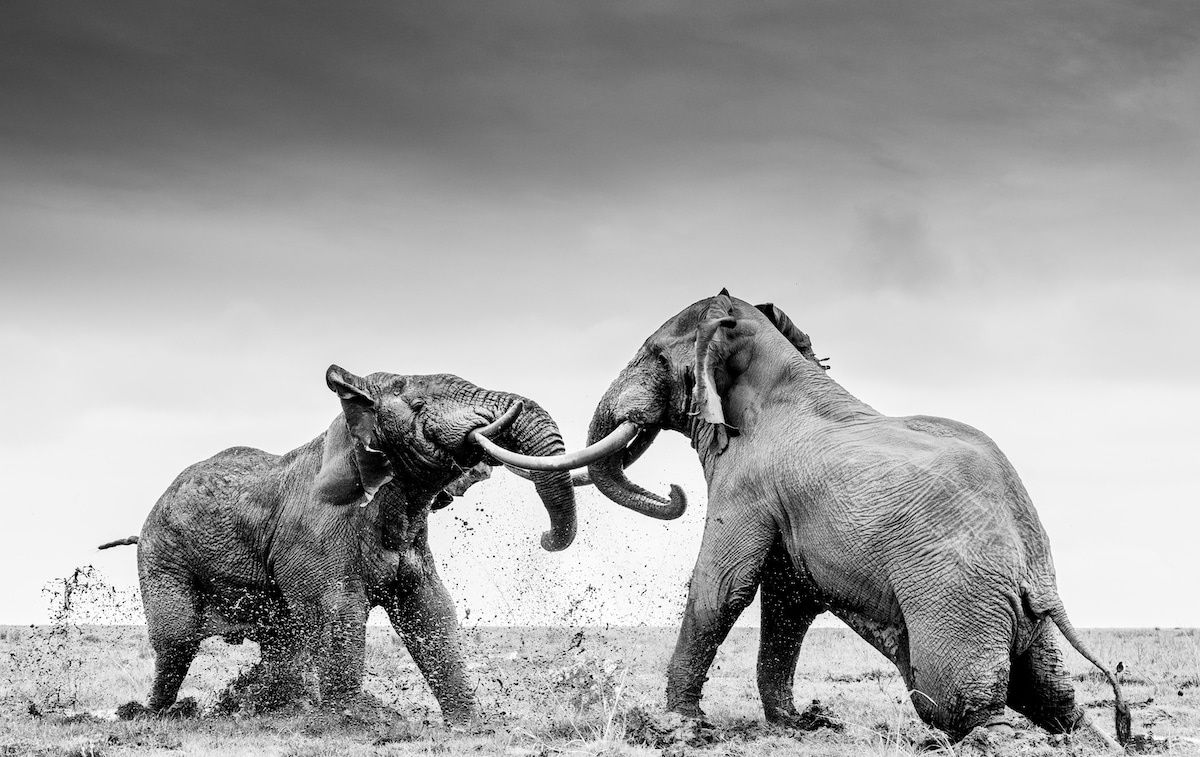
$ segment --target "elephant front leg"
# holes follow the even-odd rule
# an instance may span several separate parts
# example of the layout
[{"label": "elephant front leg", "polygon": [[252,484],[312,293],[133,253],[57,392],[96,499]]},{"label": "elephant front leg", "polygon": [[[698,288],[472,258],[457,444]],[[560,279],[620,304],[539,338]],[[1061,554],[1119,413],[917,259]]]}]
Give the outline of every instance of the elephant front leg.
[{"label": "elephant front leg", "polygon": [[260,638],[260,661],[261,679],[264,684],[263,704],[268,707],[284,706],[305,699],[304,663],[301,637],[286,626],[281,627],[277,625],[264,630]]},{"label": "elephant front leg", "polygon": [[710,515],[706,525],[700,553],[691,578],[688,599],[678,640],[668,668],[667,709],[692,718],[703,718],[704,714],[700,707],[702,688],[717,650],[741,613],[752,600],[757,589],[763,563],[774,537],[774,525],[763,522],[759,513],[717,515],[722,509],[714,508],[710,497]]},{"label": "elephant front leg", "polygon": [[432,554],[413,557],[412,569],[401,572],[397,591],[385,606],[392,624],[405,643],[415,663],[427,681],[448,722],[457,725],[467,724],[477,719],[479,714],[473,691],[466,674],[464,659],[459,646],[458,627],[454,605],[434,567]]},{"label": "elephant front leg", "polygon": [[363,681],[365,661],[365,627],[369,606],[360,583],[351,579],[344,579],[331,585],[318,596],[298,599],[289,605],[294,622],[295,660],[312,660],[318,673],[321,701],[324,706],[340,706],[359,693]]},{"label": "elephant front leg", "polygon": [[804,726],[793,699],[793,684],[796,665],[805,634],[821,607],[811,599],[794,564],[784,548],[781,540],[777,538],[769,552],[761,574],[761,619],[760,640],[757,663],[757,682],[766,720],[774,724]]},{"label": "elephant front leg", "polygon": [[365,670],[365,628],[369,605],[360,587],[347,589],[336,598],[333,606],[326,610],[327,624],[329,631],[328,653],[323,656],[320,669],[322,700],[333,703],[345,702],[360,693]]}]

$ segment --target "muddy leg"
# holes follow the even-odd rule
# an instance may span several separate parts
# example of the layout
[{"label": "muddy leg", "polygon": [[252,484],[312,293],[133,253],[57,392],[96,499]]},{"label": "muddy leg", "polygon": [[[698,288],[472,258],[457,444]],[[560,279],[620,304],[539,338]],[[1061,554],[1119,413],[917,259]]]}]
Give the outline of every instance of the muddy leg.
[{"label": "muddy leg", "polygon": [[911,700],[922,721],[943,731],[956,743],[977,726],[1006,724],[1005,707],[1009,687],[1010,665],[1007,630],[996,628],[992,633],[967,611],[955,616],[948,612],[938,612],[909,623],[910,652]]},{"label": "muddy leg", "polygon": [[[666,697],[668,710],[690,718],[704,718],[700,705],[703,685],[718,648],[745,607],[752,601],[761,579],[761,570],[777,533],[773,523],[763,522],[763,513],[748,508],[741,512],[731,509],[717,493],[710,493],[709,514],[699,555],[693,571],[681,628],[668,668]],[[773,672],[768,676],[769,696],[778,696],[778,680],[794,669],[793,640],[783,642],[780,651],[768,650],[768,655],[782,654],[788,666],[788,672]]]},{"label": "muddy leg", "polygon": [[143,602],[145,609],[150,642],[155,651],[155,676],[148,704],[150,710],[160,712],[171,706],[176,700],[179,689],[198,650],[200,639],[200,601],[189,581],[176,579],[170,576],[145,576],[141,582]]},{"label": "muddy leg", "polygon": [[820,610],[807,599],[799,576],[781,542],[777,540],[769,552],[763,567],[761,582],[761,625],[757,669],[757,684],[767,722],[794,725],[798,724],[799,713],[794,705],[793,682],[798,657],[806,631]]},{"label": "muddy leg", "polygon": [[1052,733],[1080,732],[1088,734],[1107,748],[1120,750],[1120,746],[1112,737],[1098,728],[1084,709],[1076,704],[1075,693],[1050,624],[1044,623],[1029,648],[1013,661],[1008,700],[1008,705],[1037,725]]},{"label": "muddy leg", "polygon": [[266,628],[259,634],[260,656],[256,685],[260,688],[256,698],[259,706],[267,708],[281,707],[303,700],[305,696],[302,665],[300,659],[300,639],[286,626]]},{"label": "muddy leg", "polygon": [[447,721],[456,725],[467,724],[479,718],[478,708],[459,645],[457,620],[454,605],[438,574],[431,554],[425,550],[402,563],[395,594],[387,601],[385,608],[395,629],[404,641],[414,661],[427,681]]},{"label": "muddy leg", "polygon": [[347,582],[345,586],[341,586],[331,595],[326,597],[321,611],[324,627],[322,657],[317,661],[321,679],[321,695],[323,704],[339,705],[350,700],[360,692],[365,671],[365,628],[369,607],[361,586],[354,582]]},{"label": "muddy leg", "polygon": [[1029,648],[1013,660],[1007,704],[1037,725],[1052,733],[1062,733],[1072,731],[1084,715],[1084,711],[1075,704],[1075,693],[1063,664],[1061,653],[1052,635],[1051,625],[1044,623]]}]

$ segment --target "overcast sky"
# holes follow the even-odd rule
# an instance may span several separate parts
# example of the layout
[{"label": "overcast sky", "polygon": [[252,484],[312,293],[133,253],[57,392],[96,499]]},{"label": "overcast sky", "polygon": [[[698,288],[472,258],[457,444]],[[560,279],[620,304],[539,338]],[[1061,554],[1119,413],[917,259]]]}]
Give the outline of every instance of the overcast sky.
[{"label": "overcast sky", "polygon": [[[0,624],[44,621],[44,583],[91,562],[119,587],[136,584],[135,549],[96,552],[97,543],[136,532],[157,498],[182,468],[234,444],[284,453],[323,432],[340,408],[322,379],[330,362],[361,374],[447,372],[536,398],[555,415],[573,447],[582,444],[594,404],[647,335],[682,308],[725,287],[743,300],[778,303],[832,361],[831,376],[882,413],[953,416],[991,434],[1019,469],[1051,537],[1062,595],[1077,626],[1200,626],[1197,467],[1200,456],[1200,6],[1190,2],[552,3],[39,2],[16,0],[0,8],[0,496],[5,513],[0,559]],[[625,512],[592,492],[580,492],[581,534],[568,552],[546,555],[536,541],[546,519],[529,485],[501,472],[434,519],[434,549],[462,616],[480,623],[677,622],[704,521],[704,481],[685,438],[663,438],[630,475],[651,488],[683,484],[693,504],[682,520],[661,524]]]}]

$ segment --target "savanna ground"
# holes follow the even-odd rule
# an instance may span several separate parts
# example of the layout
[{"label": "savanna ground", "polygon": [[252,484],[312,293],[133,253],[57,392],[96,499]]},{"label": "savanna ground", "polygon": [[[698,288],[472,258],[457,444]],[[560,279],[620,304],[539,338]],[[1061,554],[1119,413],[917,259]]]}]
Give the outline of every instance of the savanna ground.
[{"label": "savanna ground", "polygon": [[[153,655],[143,626],[81,625],[61,611],[50,626],[0,626],[0,755],[281,755],[289,757],[348,755],[695,755],[702,757],[737,755],[913,755],[938,737],[916,719],[902,683],[890,664],[847,629],[817,628],[809,633],[797,670],[797,704],[803,709],[814,699],[843,726],[802,732],[769,727],[763,723],[753,676],[758,629],[736,629],[721,649],[706,686],[704,704],[714,729],[681,728],[662,712],[662,689],[676,630],[657,627],[476,627],[463,629],[463,644],[486,721],[479,728],[455,732],[443,726],[437,706],[399,639],[389,627],[368,626],[366,696],[348,710],[297,709],[261,714],[230,684],[258,660],[254,643],[230,646],[215,638],[205,641],[180,694],[195,700],[195,712],[184,718],[117,720],[115,711],[130,700],[144,701],[152,681]],[[1087,642],[1105,660],[1125,662],[1122,678],[1133,712],[1138,751],[1200,755],[1200,633],[1196,629],[1084,631]],[[1099,753],[1099,745],[1082,738],[1053,738],[1016,718],[1016,735],[998,742],[979,730],[954,749],[957,754],[1086,755]],[[1106,732],[1112,733],[1111,690],[1087,662],[1071,651],[1067,658],[1079,699]]]}]

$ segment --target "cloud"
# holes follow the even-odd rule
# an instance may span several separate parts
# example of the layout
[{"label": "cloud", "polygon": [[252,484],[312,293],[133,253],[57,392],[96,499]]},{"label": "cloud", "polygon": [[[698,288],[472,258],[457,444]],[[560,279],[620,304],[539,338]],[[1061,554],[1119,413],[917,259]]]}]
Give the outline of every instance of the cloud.
[{"label": "cloud", "polygon": [[[1140,393],[1177,402],[1196,381],[1200,223],[1192,197],[1200,164],[1199,17],[1186,3],[957,4],[620,2],[601,5],[354,2],[333,7],[264,2],[17,3],[8,4],[0,34],[2,276],[0,280],[0,348],[17,368],[0,379],[11,501],[37,501],[52,480],[75,513],[139,518],[175,471],[232,443],[283,451],[320,433],[336,410],[320,376],[331,361],[358,371],[447,372],[532,396],[556,413],[571,442],[582,438],[592,404],[650,331],[687,304],[727,286],[740,298],[778,303],[832,360],[835,378],[883,410],[960,413],[1041,428],[1055,401],[1028,415],[1006,382],[1066,382],[1053,390],[1069,398],[1071,382],[1101,375],[1115,387],[1086,395],[1102,405],[1108,391],[1135,413]],[[155,438],[154,471],[130,483],[118,453]],[[1159,452],[1141,448],[1138,429],[1114,441],[1135,469]],[[51,452],[64,442],[89,463],[64,477]],[[1093,450],[1090,427],[1077,438],[1019,453],[1032,461],[1071,443]],[[38,578],[77,553],[70,545],[39,555]],[[662,462],[662,482],[697,468],[686,454]],[[1073,480],[1051,470],[1044,485],[1069,490]],[[685,575],[687,558],[672,554],[671,576]],[[1167,403],[1154,411],[1187,419]],[[36,534],[32,514],[16,525]]]},{"label": "cloud", "polygon": [[[695,8],[692,4],[590,6],[356,3],[337,9],[269,3],[193,3],[163,8],[148,2],[126,2],[95,9],[81,3],[65,14],[29,2],[14,14],[2,49],[11,114],[2,130],[7,144],[34,148],[38,158],[57,157],[54,168],[91,181],[123,179],[138,187],[167,176],[211,192],[203,177],[214,167],[249,169],[317,150],[346,156],[383,153],[398,165],[459,184],[522,184],[585,191],[579,177],[627,188],[650,172],[721,174],[781,162],[801,168],[834,158],[852,171],[860,155],[874,155],[877,163],[940,171],[974,164],[987,171],[996,152],[1019,148],[1047,160],[1090,159],[1098,146],[1110,153],[1165,148],[1140,139],[1145,125],[1173,123],[1175,139],[1194,137],[1187,117],[1196,113],[1186,98],[1159,98],[1153,111],[1129,106],[1196,60],[1196,22],[1181,9],[1074,4],[1035,14],[988,6],[950,8],[938,3],[908,3],[893,10],[858,4]],[[822,146],[825,157],[810,155],[806,146]]]},{"label": "cloud", "polygon": [[913,210],[875,205],[860,210],[861,223],[859,240],[852,250],[856,260],[853,273],[869,285],[883,288],[894,287],[916,292],[936,290],[950,278],[949,262],[933,248],[923,218]]}]

